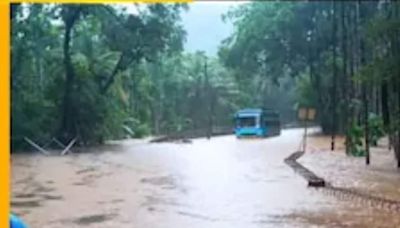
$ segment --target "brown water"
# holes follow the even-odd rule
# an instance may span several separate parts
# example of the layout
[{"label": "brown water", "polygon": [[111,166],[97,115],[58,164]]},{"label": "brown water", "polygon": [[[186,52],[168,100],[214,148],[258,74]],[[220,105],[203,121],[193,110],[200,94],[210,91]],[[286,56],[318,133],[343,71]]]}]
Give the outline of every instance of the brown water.
[{"label": "brown water", "polygon": [[[326,195],[322,192],[307,188],[304,180],[283,163],[283,159],[299,148],[302,130],[286,130],[279,138],[238,140],[232,136],[216,137],[210,140],[202,139],[195,140],[190,144],[178,144],[170,143],[152,144],[142,141],[125,141],[105,147],[96,148],[89,153],[73,154],[62,157],[45,157],[41,155],[16,154],[12,156],[12,210],[23,218],[32,227],[50,228],[69,227],[148,227],[156,228],[203,227],[211,228],[258,227],[400,227],[399,216],[382,211],[368,208],[349,201],[344,202]],[[389,165],[382,167],[388,159],[383,158],[372,168],[365,168],[360,159],[349,159],[337,153],[316,152],[307,154],[299,160],[323,176],[328,175],[337,183],[354,183],[355,177],[359,187],[393,197],[399,197],[399,174]],[[324,138],[314,138],[316,144],[328,141]]]}]

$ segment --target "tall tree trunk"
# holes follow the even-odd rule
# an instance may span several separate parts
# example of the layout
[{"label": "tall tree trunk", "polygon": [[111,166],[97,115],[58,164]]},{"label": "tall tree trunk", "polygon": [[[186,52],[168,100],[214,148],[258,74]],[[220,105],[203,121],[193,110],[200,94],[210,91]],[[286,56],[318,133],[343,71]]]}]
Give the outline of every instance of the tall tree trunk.
[{"label": "tall tree trunk", "polygon": [[384,80],[381,85],[381,105],[383,120],[385,130],[387,131],[389,130],[390,122],[389,103],[388,84],[387,80]]},{"label": "tall tree trunk", "polygon": [[122,52],[111,74],[107,79],[104,85],[100,86],[100,93],[104,95],[106,95],[107,91],[109,90],[111,86],[114,82],[117,75],[121,72],[127,69],[129,65],[135,61],[138,62],[139,60],[138,56],[135,56],[135,54],[129,51],[125,52]]},{"label": "tall tree trunk", "polygon": [[[361,37],[360,30],[360,2],[355,0],[354,5],[355,3],[354,22],[354,47],[353,51],[354,55],[354,76],[356,72],[358,72],[361,68],[361,62],[360,43]],[[357,106],[355,110],[354,117],[357,124],[357,125],[361,126],[361,107]],[[360,100],[360,83],[358,82],[353,83],[354,89],[354,94],[353,98]]]},{"label": "tall tree trunk", "polygon": [[201,115],[204,114],[198,111],[202,109],[196,109],[194,103],[197,107],[202,108],[203,108],[202,90],[201,84],[202,86],[202,79],[199,75],[196,81],[195,90],[194,102],[192,102],[189,106],[190,111],[193,122],[193,129],[199,129],[200,126],[201,128]]},{"label": "tall tree trunk", "polygon": [[71,32],[72,26],[66,26],[65,31],[64,43],[63,47],[64,57],[64,64],[66,73],[66,77],[64,94],[63,103],[62,124],[61,129],[63,135],[62,136],[63,140],[69,140],[75,133],[75,129],[73,117],[73,107],[71,99],[72,89],[73,84],[75,76],[74,68],[71,61],[70,50],[70,46]]},{"label": "tall tree trunk", "polygon": [[[308,63],[310,79],[312,87],[316,89],[317,93],[321,95],[317,96],[316,104],[316,108],[319,112],[323,112],[324,107],[322,95],[323,93],[321,87],[321,81],[320,74],[318,74],[316,70],[314,65],[316,60],[315,53],[319,53],[319,50],[312,45],[320,41],[316,35],[319,34],[317,29],[319,28],[315,25],[315,20],[311,20],[310,25],[309,31],[311,31],[310,35],[307,37],[308,45]],[[317,17],[317,9],[318,9],[315,4],[318,4],[315,2],[311,2],[307,4],[312,4],[312,8],[311,15],[313,17]],[[321,123],[324,121],[320,120],[318,121]],[[323,127],[322,125],[323,129],[324,131],[324,125]],[[320,115],[318,116],[322,116],[324,115]]]},{"label": "tall tree trunk", "polygon": [[[356,55],[354,53],[355,49],[354,48],[355,44],[354,40],[355,36],[350,36],[349,39],[349,50],[350,48],[349,55],[349,62],[350,66],[349,79],[348,81],[349,85],[349,102],[348,104],[350,105],[349,110],[349,121],[350,121],[348,126],[351,127],[353,126],[355,110],[354,109],[353,100],[355,96],[355,90],[353,81],[354,73],[356,70],[355,59],[354,59]],[[350,5],[349,20],[349,26],[354,33],[356,34],[356,30],[355,21],[355,16],[354,5]]]},{"label": "tall tree trunk", "polygon": [[163,88],[163,84],[161,80],[162,76],[161,74],[162,70],[162,67],[160,59],[158,59],[158,60],[156,63],[156,76],[158,92],[158,98],[156,104],[155,104],[157,108],[156,107],[155,120],[155,130],[156,134],[159,134],[160,132],[160,124],[163,118],[163,98],[163,93],[164,89]]},{"label": "tall tree trunk", "polygon": [[337,96],[337,50],[336,52],[337,46],[337,27],[336,6],[336,2],[332,0],[332,6],[333,10],[332,19],[333,26],[332,33],[332,45],[333,67],[333,78],[332,86],[333,84],[332,93],[332,103],[331,101],[332,109],[332,121],[331,128],[332,126],[331,145],[331,150],[334,151],[335,149],[335,140],[337,128]]},{"label": "tall tree trunk", "polygon": [[[397,134],[397,139],[394,140],[394,148],[397,160],[397,168],[400,168],[400,129],[397,128],[396,132]],[[400,80],[398,77],[397,86],[397,97],[398,95],[397,102],[397,121],[400,121],[399,118],[400,120]]]},{"label": "tall tree trunk", "polygon": [[[370,156],[369,123],[368,118],[369,112],[368,89],[368,82],[363,80],[362,85],[362,93],[363,113],[363,117],[364,127],[365,135],[364,133],[365,142],[366,164],[369,165],[370,163]],[[365,40],[364,35],[366,34],[360,34],[360,54],[360,59],[361,67],[364,67],[366,63],[366,59]],[[361,0],[358,0],[359,12],[359,18],[360,16],[359,23],[359,28],[361,28],[364,24],[364,9],[361,7],[363,6]]]},{"label": "tall tree trunk", "polygon": [[65,82],[63,102],[62,109],[62,119],[60,131],[60,139],[66,142],[70,140],[77,135],[76,123],[75,114],[75,110],[72,98],[74,81],[75,77],[75,71],[71,59],[70,47],[71,39],[71,33],[74,26],[80,15],[81,10],[79,6],[64,6],[64,19],[65,29],[63,47],[64,62],[65,72]]},{"label": "tall tree trunk", "polygon": [[[395,109],[394,108],[396,121],[398,125],[397,124],[395,135],[397,132],[397,136],[395,140],[394,145],[395,152],[397,159],[397,167],[400,168],[400,130],[398,124],[399,126],[400,120],[400,70],[396,69],[394,73],[394,79],[395,83],[397,78],[397,82],[395,87],[395,91],[397,91],[397,106]],[[397,26],[395,33],[393,35],[394,37],[393,42],[394,48],[393,46],[394,56],[398,61],[400,58],[400,30]],[[399,7],[400,3],[396,1],[392,2],[394,10],[394,17],[396,21],[400,21]]]},{"label": "tall tree trunk", "polygon": [[347,36],[346,15],[347,11],[346,10],[345,2],[343,0],[341,3],[341,16],[342,38],[342,48],[343,64],[343,68],[342,77],[344,86],[343,87],[343,91],[345,104],[344,105],[344,116],[345,120],[344,121],[345,123],[344,130],[346,137],[346,154],[349,154],[349,150],[350,146],[349,141],[349,129],[351,125],[351,119],[349,111],[349,103],[350,99],[349,92],[349,81],[347,71],[347,60],[348,62],[347,53]]}]

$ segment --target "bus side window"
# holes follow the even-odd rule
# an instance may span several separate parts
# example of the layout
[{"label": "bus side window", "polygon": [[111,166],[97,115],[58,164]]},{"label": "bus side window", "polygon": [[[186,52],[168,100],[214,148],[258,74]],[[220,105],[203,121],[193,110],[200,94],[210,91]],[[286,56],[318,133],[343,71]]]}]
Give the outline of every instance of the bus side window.
[{"label": "bus side window", "polygon": [[265,120],[264,115],[260,115],[259,119],[260,118],[259,124],[260,122],[260,127],[265,127],[264,118]]},{"label": "bus side window", "polygon": [[268,120],[266,115],[264,115],[266,114],[262,115],[262,121],[263,127],[268,127]]}]

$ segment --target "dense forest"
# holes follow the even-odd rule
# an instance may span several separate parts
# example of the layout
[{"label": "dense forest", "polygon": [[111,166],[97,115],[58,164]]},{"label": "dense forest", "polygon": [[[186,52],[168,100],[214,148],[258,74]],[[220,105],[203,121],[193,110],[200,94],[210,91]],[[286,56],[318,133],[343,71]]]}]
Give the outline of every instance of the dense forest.
[{"label": "dense forest", "polygon": [[24,146],[23,138],[28,137],[36,141],[57,136],[63,143],[77,137],[81,144],[98,143],[108,139],[163,134],[187,130],[204,129],[208,126],[232,126],[232,114],[239,109],[246,107],[267,107],[279,110],[284,123],[296,121],[296,108],[303,106],[316,107],[319,122],[324,133],[332,135],[345,134],[347,153],[368,155],[369,147],[385,134],[389,135],[400,165],[399,131],[400,127],[400,4],[396,1],[387,0],[383,1],[282,1],[254,2],[243,4],[227,12],[222,19],[234,25],[234,32],[221,43],[217,58],[201,52],[189,53],[184,51],[185,34],[180,16],[191,5],[177,4],[137,4],[137,14],[130,14],[116,5],[104,5],[12,4],[11,10],[12,138],[13,150]]},{"label": "dense forest", "polygon": [[[387,1],[340,1],[294,2],[277,1],[268,3],[256,2],[241,7],[228,13],[226,17],[234,22],[236,30],[232,36],[225,40],[220,51],[220,56],[224,63],[240,75],[251,76],[253,80],[269,80],[279,84],[279,79],[288,75],[298,79],[296,86],[297,94],[297,105],[317,107],[318,119],[323,131],[334,138],[337,134],[346,134],[346,152],[366,155],[369,164],[369,146],[377,143],[377,139],[388,133],[399,159],[400,81],[400,30],[399,1]],[[332,150],[336,145],[332,144]]]},{"label": "dense forest", "polygon": [[[257,85],[249,80],[242,80],[236,77],[234,71],[224,66],[218,58],[209,56],[202,52],[188,53],[183,50],[185,35],[180,18],[180,13],[188,8],[188,5],[171,4],[137,5],[138,14],[129,14],[121,7],[106,5],[52,5],[25,4],[12,6],[12,43],[11,47],[12,65],[12,144],[16,149],[27,144],[22,139],[26,137],[39,142],[55,136],[65,142],[77,136],[82,144],[98,143],[108,139],[116,139],[126,137],[139,137],[151,134],[166,134],[184,130],[205,129],[209,125],[233,127],[233,113],[241,107],[256,106],[255,101],[261,99],[253,89]],[[285,100],[286,89],[264,83],[264,87],[269,87],[269,98],[271,103],[280,98],[282,103],[281,108],[291,110],[292,102],[289,98]],[[293,88],[293,81],[289,78],[284,80],[288,87]],[[294,116],[286,115],[287,121]]]}]

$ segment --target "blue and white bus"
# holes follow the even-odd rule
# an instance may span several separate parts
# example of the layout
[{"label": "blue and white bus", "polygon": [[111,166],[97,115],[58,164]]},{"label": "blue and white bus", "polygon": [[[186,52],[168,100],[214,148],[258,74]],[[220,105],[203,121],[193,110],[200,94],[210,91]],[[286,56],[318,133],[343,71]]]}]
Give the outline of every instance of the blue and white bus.
[{"label": "blue and white bus", "polygon": [[235,134],[238,138],[244,136],[250,136],[265,137],[277,135],[280,135],[281,128],[280,125],[280,120],[278,112],[272,110],[262,109],[244,109],[238,111],[235,115]]}]

